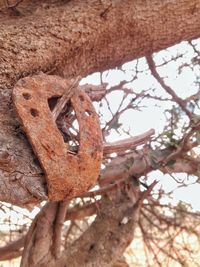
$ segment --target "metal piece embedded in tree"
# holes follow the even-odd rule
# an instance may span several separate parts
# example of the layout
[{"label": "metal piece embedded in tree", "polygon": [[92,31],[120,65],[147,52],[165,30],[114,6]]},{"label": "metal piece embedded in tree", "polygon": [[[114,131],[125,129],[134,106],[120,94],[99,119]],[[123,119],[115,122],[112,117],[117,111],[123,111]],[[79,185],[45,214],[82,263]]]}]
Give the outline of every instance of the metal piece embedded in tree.
[{"label": "metal piece embedded in tree", "polygon": [[[102,139],[102,135],[97,115],[90,99],[78,86],[75,91],[70,100],[70,111],[74,110],[75,116],[79,125],[79,145],[77,153],[70,153],[69,144],[65,143],[62,135],[57,126],[48,103],[49,99],[62,97],[66,92],[67,88],[70,88],[70,81],[57,76],[53,76],[42,74],[24,78],[18,81],[13,90],[13,101],[18,115],[31,145],[45,173],[48,187],[48,196],[50,200],[57,200],[70,199],[87,191],[95,184],[99,174],[103,152]],[[67,122],[67,113],[64,118]]]}]

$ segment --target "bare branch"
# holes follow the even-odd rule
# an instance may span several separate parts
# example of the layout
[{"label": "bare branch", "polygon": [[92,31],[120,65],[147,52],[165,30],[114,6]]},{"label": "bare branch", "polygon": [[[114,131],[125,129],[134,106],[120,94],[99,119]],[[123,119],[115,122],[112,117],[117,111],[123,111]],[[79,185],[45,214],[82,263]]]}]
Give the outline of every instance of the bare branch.
[{"label": "bare branch", "polygon": [[22,252],[22,247],[23,247],[25,242],[26,236],[23,236],[18,239],[6,245],[7,246],[0,247],[0,259],[1,261],[10,260],[18,257],[21,256]]},{"label": "bare branch", "polygon": [[74,93],[75,89],[78,85],[79,81],[80,83],[81,77],[82,76],[78,76],[72,83],[70,87],[68,88],[66,88],[66,92],[63,95],[59,101],[56,105],[53,111],[52,112],[52,117],[54,118],[55,122],[56,120],[63,109],[68,101],[69,101],[71,97]]},{"label": "bare branch", "polygon": [[137,147],[138,146],[143,144],[147,142],[155,132],[153,129],[150,129],[150,130],[140,135],[130,138],[115,142],[111,143],[105,143],[104,145],[103,152],[105,156],[114,152],[117,153],[121,152],[125,152],[127,150],[131,150]]},{"label": "bare branch", "polygon": [[152,74],[154,77],[167,93],[170,94],[173,100],[174,101],[178,104],[190,119],[190,120],[192,119],[192,115],[188,110],[186,106],[186,102],[184,100],[177,96],[175,92],[167,85],[165,83],[158,73],[156,69],[155,62],[153,60],[152,56],[147,56],[146,59]]}]

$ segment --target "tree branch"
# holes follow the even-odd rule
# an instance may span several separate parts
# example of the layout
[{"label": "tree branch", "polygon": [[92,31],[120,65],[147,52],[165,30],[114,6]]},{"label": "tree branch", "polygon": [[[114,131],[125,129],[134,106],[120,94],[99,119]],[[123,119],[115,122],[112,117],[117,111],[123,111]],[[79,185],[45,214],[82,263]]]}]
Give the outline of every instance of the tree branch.
[{"label": "tree branch", "polygon": [[[200,4],[193,0],[180,4],[180,1],[171,1],[167,5],[162,1],[157,0],[143,3],[138,0],[134,1],[130,0],[113,2],[106,0],[102,2],[97,0],[87,1],[79,1],[59,2],[51,1],[47,10],[41,1],[37,1],[26,12],[25,3],[20,4],[23,8],[23,15],[19,18],[10,18],[3,11],[0,15],[0,37],[1,42],[0,51],[1,57],[0,70],[0,162],[6,158],[7,162],[6,167],[0,166],[0,199],[17,204],[35,203],[46,198],[45,180],[42,169],[35,163],[35,159],[31,148],[20,128],[20,124],[13,110],[11,98],[11,89],[19,78],[36,73],[40,71],[49,72],[71,78],[79,75],[83,76],[93,72],[107,69],[128,61],[165,48],[182,40],[187,40],[198,37],[200,24],[199,18]],[[12,20],[12,23],[8,23],[8,19]]]},{"label": "tree branch", "polygon": [[61,239],[62,227],[65,220],[66,216],[67,209],[69,205],[69,201],[62,201],[57,205],[59,205],[57,211],[56,219],[54,227],[54,236],[53,240],[54,240],[53,244],[53,248],[52,248],[55,258],[58,258],[60,255],[61,243]]},{"label": "tree branch", "polygon": [[146,59],[152,74],[157,81],[168,94],[171,95],[173,101],[177,103],[190,119],[190,120],[192,119],[192,115],[189,111],[186,106],[187,102],[186,102],[182,99],[172,90],[170,86],[166,85],[164,81],[160,76],[156,69],[156,66],[154,61],[152,57],[153,56],[146,56]]},{"label": "tree branch", "polygon": [[7,246],[0,247],[0,259],[1,261],[10,260],[17,257],[21,256],[22,252],[22,248],[23,248],[26,236],[23,236],[21,237],[15,241],[12,242],[6,245]]},{"label": "tree branch", "polygon": [[105,157],[107,154],[124,152],[127,150],[131,150],[137,147],[138,146],[143,144],[150,140],[151,136],[156,132],[152,129],[150,129],[150,130],[140,135],[134,137],[111,143],[105,143],[104,145],[103,152]]}]

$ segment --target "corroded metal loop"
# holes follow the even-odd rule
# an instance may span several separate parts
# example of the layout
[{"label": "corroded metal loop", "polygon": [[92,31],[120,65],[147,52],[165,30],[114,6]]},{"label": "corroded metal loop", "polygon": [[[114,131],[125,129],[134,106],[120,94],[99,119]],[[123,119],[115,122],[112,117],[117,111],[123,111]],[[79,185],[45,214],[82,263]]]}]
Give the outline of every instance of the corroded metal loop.
[{"label": "corroded metal loop", "polygon": [[62,136],[52,116],[48,103],[48,99],[55,97],[61,97],[70,85],[69,81],[56,76],[50,76],[43,74],[25,78],[18,81],[13,90],[13,101],[18,115],[23,125],[25,131],[34,151],[40,162],[46,176],[48,187],[48,195],[50,200],[58,200],[69,199],[79,195],[85,192],[95,184],[99,174],[103,151],[102,147],[102,136],[98,118],[91,101],[87,95],[80,88],[76,88],[75,94],[71,98],[71,105],[75,112],[79,124],[80,146],[77,154],[73,155],[69,153],[68,146],[64,141]]}]

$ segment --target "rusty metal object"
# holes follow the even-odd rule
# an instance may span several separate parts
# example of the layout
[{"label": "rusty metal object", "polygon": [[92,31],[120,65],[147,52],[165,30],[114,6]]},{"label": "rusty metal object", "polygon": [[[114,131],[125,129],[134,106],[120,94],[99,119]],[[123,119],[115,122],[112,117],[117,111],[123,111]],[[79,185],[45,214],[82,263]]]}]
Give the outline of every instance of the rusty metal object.
[{"label": "rusty metal object", "polygon": [[50,200],[57,200],[70,199],[87,191],[95,184],[99,174],[103,151],[101,131],[98,118],[91,101],[87,95],[77,86],[75,93],[70,100],[73,109],[74,109],[79,125],[79,132],[80,140],[78,153],[75,155],[69,153],[69,146],[65,143],[61,134],[57,127],[56,123],[53,118],[48,103],[48,99],[55,97],[61,97],[70,86],[70,81],[61,78],[56,76],[50,76],[43,74],[25,78],[18,81],[13,90],[13,101],[18,115],[22,123],[24,129],[35,153],[39,160],[46,176],[48,187],[48,196]]}]

